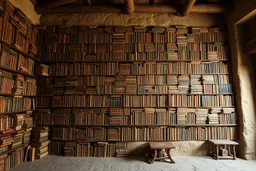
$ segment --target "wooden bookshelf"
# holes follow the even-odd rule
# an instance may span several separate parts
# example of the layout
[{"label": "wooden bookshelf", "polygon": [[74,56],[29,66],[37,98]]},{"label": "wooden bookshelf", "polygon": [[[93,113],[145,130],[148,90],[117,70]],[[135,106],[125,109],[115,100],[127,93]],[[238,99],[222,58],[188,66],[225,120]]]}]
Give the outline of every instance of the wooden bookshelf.
[{"label": "wooden bookshelf", "polygon": [[[90,148],[95,148],[95,142],[106,142],[110,146],[113,142],[117,147],[119,142],[156,141],[180,141],[216,139],[235,139],[237,124],[234,102],[233,81],[232,81],[227,38],[224,31],[218,28],[198,28],[178,26],[170,27],[147,27],[139,26],[123,27],[119,26],[91,27],[87,26],[79,27],[58,27],[53,26],[38,30],[38,48],[40,52],[39,56],[41,63],[49,67],[49,73],[38,75],[38,85],[40,92],[37,97],[38,111],[33,115],[38,125],[51,127],[52,146],[56,145],[57,152],[52,148],[52,154],[76,155],[80,151],[75,152],[75,148],[80,148],[78,144],[85,141]],[[45,51],[45,42],[49,42],[47,45],[50,50]],[[63,146],[73,152],[71,154],[64,150]],[[52,37],[48,40],[48,35]],[[173,135],[176,130],[177,135]],[[153,136],[147,138],[149,134]],[[80,141],[84,137],[84,141]]]},{"label": "wooden bookshelf", "polygon": [[37,76],[36,75],[32,75],[22,72],[10,69],[6,68],[7,67],[0,66],[0,69],[6,70],[6,71],[14,73],[19,74],[26,76],[33,77],[33,78],[37,78]]},{"label": "wooden bookshelf", "polygon": [[15,131],[3,134],[0,134],[0,137],[3,137],[8,135],[12,135],[18,132],[24,131],[33,127],[29,127],[27,128],[23,128],[19,130],[15,130]]},{"label": "wooden bookshelf", "polygon": [[25,113],[29,111],[35,111],[38,109],[31,109],[27,110],[20,111],[10,112],[4,112],[0,113],[0,115],[4,115],[2,114],[7,115],[12,114]]},{"label": "wooden bookshelf", "polygon": [[[29,145],[29,143],[25,143],[27,144],[23,144],[14,148],[7,150],[9,151],[4,152],[4,154],[8,154],[13,152],[17,150],[18,149],[23,148]],[[1,156],[3,154],[2,152]]]},{"label": "wooden bookshelf", "polygon": [[0,132],[5,134],[0,134],[1,143],[0,144],[2,151],[7,150],[0,155],[7,156],[1,160],[0,170],[10,170],[18,164],[24,161],[25,154],[26,152],[24,148],[30,144],[30,136],[33,124],[33,120],[32,115],[33,111],[36,111],[36,101],[37,90],[35,70],[35,64],[39,61],[36,56],[37,54],[36,41],[37,33],[37,29],[21,10],[13,6],[8,0],[4,0],[0,9],[0,86],[0,123],[1,125]]},{"label": "wooden bookshelf", "polygon": [[15,51],[24,55],[25,56],[30,58],[38,62],[39,62],[39,59],[36,58],[26,53],[14,46],[2,40],[0,40],[0,44],[1,43],[9,47]]}]

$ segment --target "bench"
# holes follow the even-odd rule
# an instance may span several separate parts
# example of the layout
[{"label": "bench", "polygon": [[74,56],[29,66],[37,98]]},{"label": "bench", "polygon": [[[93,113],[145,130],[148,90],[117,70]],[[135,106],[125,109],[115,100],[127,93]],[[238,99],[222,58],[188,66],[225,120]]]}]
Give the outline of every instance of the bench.
[{"label": "bench", "polygon": [[[150,149],[153,151],[153,157],[151,161],[148,163],[153,164],[155,160],[159,160],[170,159],[170,163],[175,163],[171,156],[171,152],[170,154],[171,149],[173,149],[176,147],[170,142],[149,142]],[[166,151],[167,155],[166,157],[165,153]]]},{"label": "bench", "polygon": [[[217,159],[215,160],[224,159],[231,159],[235,160],[236,158],[236,151],[235,146],[240,144],[234,141],[228,140],[209,140],[212,144],[211,152],[210,152],[214,159],[215,158]],[[232,155],[231,150],[231,148],[233,153]],[[220,153],[221,151],[221,155]]]}]

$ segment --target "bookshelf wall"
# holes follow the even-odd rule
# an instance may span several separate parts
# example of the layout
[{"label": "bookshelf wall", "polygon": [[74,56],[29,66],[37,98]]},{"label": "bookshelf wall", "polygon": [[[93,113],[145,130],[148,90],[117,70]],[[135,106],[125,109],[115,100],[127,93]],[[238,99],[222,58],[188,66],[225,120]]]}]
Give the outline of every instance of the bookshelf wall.
[{"label": "bookshelf wall", "polygon": [[218,139],[235,139],[237,125],[232,84],[228,44],[225,31],[221,28],[195,28],[181,26],[167,27],[149,27],[133,26],[129,27],[111,26],[102,27],[92,26],[69,27],[65,26],[57,27],[39,27],[37,41],[38,55],[41,62],[40,70],[42,74],[38,78],[37,112],[34,119],[37,125],[51,126],[51,139],[50,150],[52,154],[61,154],[75,156],[113,156],[116,152],[117,156],[124,155],[127,142],[146,141],[180,141]]},{"label": "bookshelf wall", "polygon": [[26,160],[25,154],[29,147],[31,131],[32,131],[33,123],[32,113],[36,110],[36,100],[37,92],[36,77],[34,72],[35,62],[39,61],[36,57],[37,50],[36,45],[37,28],[32,23],[19,9],[14,7],[9,1],[4,1],[3,6],[0,7],[0,170],[4,171],[12,168]]}]

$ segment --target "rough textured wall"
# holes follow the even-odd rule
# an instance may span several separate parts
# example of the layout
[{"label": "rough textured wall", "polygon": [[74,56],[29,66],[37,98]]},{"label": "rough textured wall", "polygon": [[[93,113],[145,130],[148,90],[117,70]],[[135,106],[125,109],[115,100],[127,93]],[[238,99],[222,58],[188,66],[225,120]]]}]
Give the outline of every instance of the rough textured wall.
[{"label": "rough textured wall", "polygon": [[37,14],[34,10],[34,6],[31,2],[30,0],[9,0],[9,2],[11,2],[15,7],[19,8],[22,12],[26,14],[27,17],[31,20],[33,24],[39,24],[40,15]]},{"label": "rough textured wall", "polygon": [[[124,26],[131,25],[142,25],[146,26],[157,25],[166,26],[175,25],[198,26],[205,26],[205,27],[218,25],[223,24],[224,20],[222,15],[196,14],[191,14],[187,17],[182,18],[177,16],[173,14],[140,14],[136,13],[131,15],[117,14],[105,14],[70,14],[42,15],[40,19],[40,25],[67,25],[71,26],[80,25],[120,25]],[[206,155],[208,152],[208,144],[203,141],[180,141],[178,142],[174,142],[176,149],[171,152],[175,155]],[[147,151],[146,144],[145,142],[138,142],[134,143],[129,143],[128,148],[132,154],[141,155]]]},{"label": "rough textured wall", "polygon": [[242,158],[248,159],[255,158],[256,151],[255,126],[255,99],[255,82],[254,65],[255,61],[251,56],[247,55],[244,48],[247,36],[248,29],[244,27],[243,23],[251,18],[256,15],[256,0],[250,0],[246,1],[242,0],[237,0],[237,3],[232,13],[226,17],[229,31],[232,61],[233,77],[235,82],[236,94],[236,104],[238,112],[240,128],[239,140],[240,144],[239,151]]},{"label": "rough textured wall", "polygon": [[199,26],[212,26],[217,25],[223,22],[223,15],[195,14],[191,14],[187,17],[182,18],[177,16],[173,14],[151,14],[135,13],[131,15],[117,14],[110,13],[110,14],[101,13],[97,14],[64,14],[46,15],[42,15],[40,19],[40,25],[67,25],[71,26],[78,25],[116,25],[114,26],[120,25],[124,26],[133,25],[142,25],[147,26],[158,25],[165,26],[176,25]]}]

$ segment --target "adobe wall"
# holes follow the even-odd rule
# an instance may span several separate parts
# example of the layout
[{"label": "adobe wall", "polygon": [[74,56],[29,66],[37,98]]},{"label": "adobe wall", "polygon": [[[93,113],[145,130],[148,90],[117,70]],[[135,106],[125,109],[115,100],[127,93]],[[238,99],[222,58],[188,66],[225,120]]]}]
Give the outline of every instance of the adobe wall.
[{"label": "adobe wall", "polygon": [[255,103],[256,99],[255,92],[255,59],[251,56],[246,54],[245,49],[245,45],[248,38],[248,30],[246,22],[251,18],[256,16],[256,0],[250,0],[246,1],[242,0],[236,0],[237,3],[232,13],[226,17],[229,32],[230,44],[232,60],[233,76],[235,84],[236,98],[236,103],[239,119],[240,130],[239,133],[239,142],[240,144],[239,149],[239,153],[242,158],[248,159],[255,158],[256,150],[256,144],[255,133],[256,129],[255,124],[256,117],[255,116]]}]

